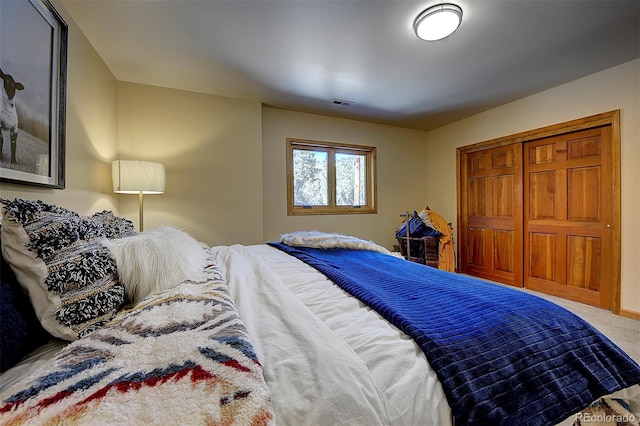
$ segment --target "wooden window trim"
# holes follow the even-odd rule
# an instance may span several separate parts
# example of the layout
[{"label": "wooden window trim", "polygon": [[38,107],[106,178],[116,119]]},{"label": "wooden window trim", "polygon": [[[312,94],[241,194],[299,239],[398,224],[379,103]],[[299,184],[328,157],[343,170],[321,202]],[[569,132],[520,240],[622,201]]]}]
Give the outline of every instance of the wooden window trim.
[{"label": "wooden window trim", "polygon": [[[330,215],[353,214],[377,214],[377,158],[376,147],[292,138],[287,138],[286,162],[287,192],[287,212],[288,216],[305,215]],[[328,198],[329,206],[294,206],[293,175],[293,149],[304,149],[328,152],[328,185],[329,191]],[[365,156],[367,165],[366,172],[366,188],[367,204],[358,207],[350,206],[337,206],[335,194],[336,179],[335,174],[335,153],[342,153]]]}]

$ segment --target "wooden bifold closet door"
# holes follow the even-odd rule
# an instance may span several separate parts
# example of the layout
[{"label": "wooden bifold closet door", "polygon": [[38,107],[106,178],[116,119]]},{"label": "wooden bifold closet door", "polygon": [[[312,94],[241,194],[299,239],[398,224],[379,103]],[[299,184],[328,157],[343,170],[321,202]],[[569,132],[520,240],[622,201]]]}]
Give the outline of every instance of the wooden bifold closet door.
[{"label": "wooden bifold closet door", "polygon": [[611,226],[613,222],[612,175],[610,156],[602,153],[611,153],[611,125],[542,139],[526,143],[524,151],[525,277],[525,287],[608,309],[611,307],[611,262],[606,261],[606,257],[613,249]]},{"label": "wooden bifold closet door", "polygon": [[463,196],[460,202],[464,215],[459,230],[460,248],[460,258],[461,272],[521,287],[522,283],[523,265],[522,261],[523,251],[522,238],[523,234],[522,219],[522,144],[511,144],[494,148],[477,151],[462,155],[460,175],[461,192]]},{"label": "wooden bifold closet door", "polygon": [[458,231],[460,272],[550,294],[619,312],[620,267],[619,134],[619,112],[615,111],[458,149]]}]

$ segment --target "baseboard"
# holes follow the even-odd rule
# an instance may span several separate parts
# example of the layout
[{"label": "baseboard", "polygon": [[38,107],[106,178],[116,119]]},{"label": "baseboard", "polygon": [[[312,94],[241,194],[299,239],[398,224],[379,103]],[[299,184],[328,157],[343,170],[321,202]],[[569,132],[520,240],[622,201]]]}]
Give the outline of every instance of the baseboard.
[{"label": "baseboard", "polygon": [[637,320],[640,320],[640,312],[633,311],[624,309],[622,309],[621,308],[620,313],[621,316]]}]

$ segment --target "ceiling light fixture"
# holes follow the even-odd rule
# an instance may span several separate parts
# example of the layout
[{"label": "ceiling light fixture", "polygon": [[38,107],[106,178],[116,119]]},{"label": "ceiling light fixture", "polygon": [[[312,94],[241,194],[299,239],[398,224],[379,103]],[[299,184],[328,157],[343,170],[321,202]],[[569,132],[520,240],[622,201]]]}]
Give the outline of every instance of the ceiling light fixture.
[{"label": "ceiling light fixture", "polygon": [[421,12],[415,20],[413,26],[416,34],[420,39],[428,41],[436,41],[444,38],[456,31],[460,24],[462,19],[462,9],[457,5],[450,3],[441,3],[441,4],[430,7]]}]

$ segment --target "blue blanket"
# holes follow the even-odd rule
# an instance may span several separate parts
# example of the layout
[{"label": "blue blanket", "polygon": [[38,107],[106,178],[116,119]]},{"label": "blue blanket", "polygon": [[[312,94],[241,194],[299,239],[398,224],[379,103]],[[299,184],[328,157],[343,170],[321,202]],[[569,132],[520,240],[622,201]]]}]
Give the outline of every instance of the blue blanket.
[{"label": "blue blanket", "polygon": [[619,348],[586,322],[563,308],[545,300],[516,289],[493,284],[466,276],[445,272],[380,253],[343,249],[320,249],[292,247],[277,243],[269,244],[311,265],[414,339],[422,349],[442,384],[457,425],[538,425],[555,424],[580,411],[600,397],[635,384],[640,384],[640,367]]}]

